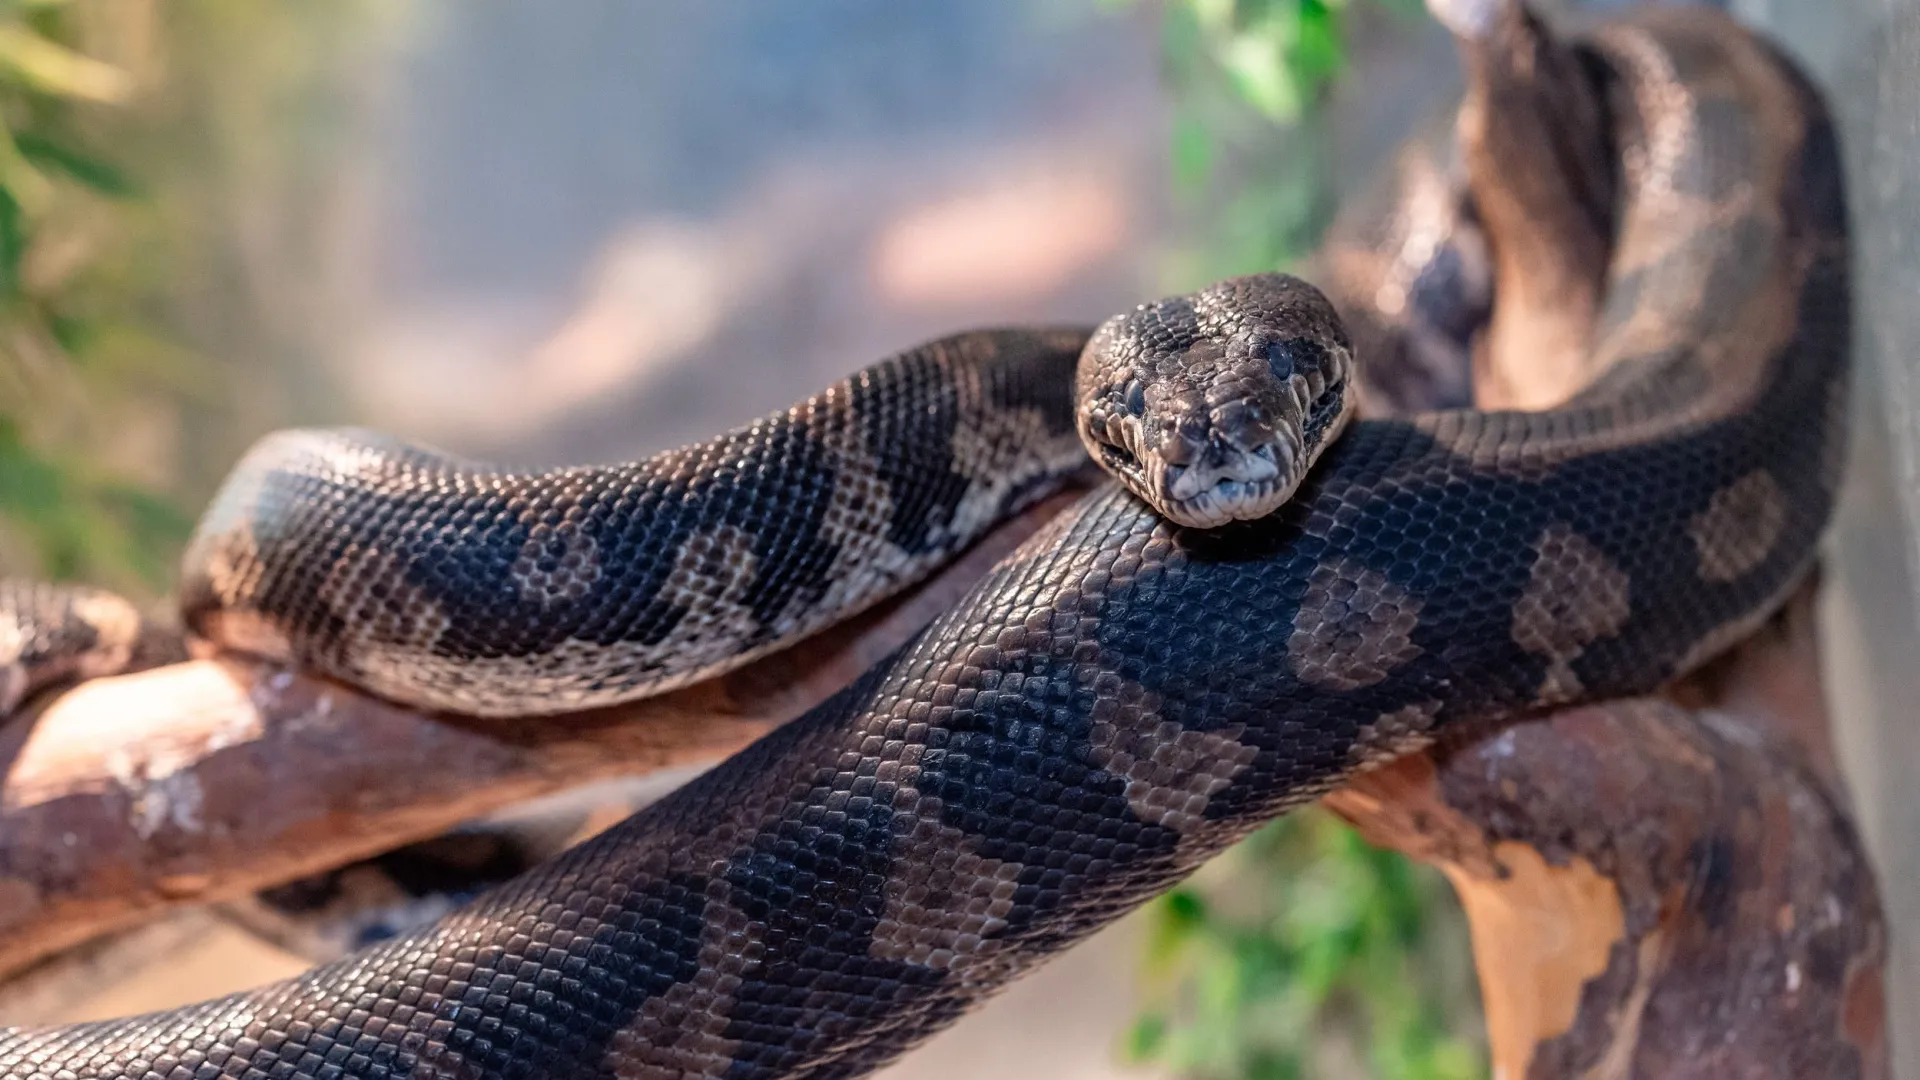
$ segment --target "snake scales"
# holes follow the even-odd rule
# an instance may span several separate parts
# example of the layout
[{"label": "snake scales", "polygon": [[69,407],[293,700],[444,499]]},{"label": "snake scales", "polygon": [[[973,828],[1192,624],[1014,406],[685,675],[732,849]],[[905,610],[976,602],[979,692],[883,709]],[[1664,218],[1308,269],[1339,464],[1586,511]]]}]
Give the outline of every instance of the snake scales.
[{"label": "snake scales", "polygon": [[[1811,563],[1843,469],[1850,310],[1845,210],[1834,133],[1819,95],[1776,51],[1709,10],[1648,9],[1556,47],[1511,3],[1434,0],[1463,42],[1473,101],[1497,117],[1516,70],[1570,80],[1611,166],[1584,176],[1578,137],[1545,148],[1577,198],[1566,232],[1598,228],[1610,252],[1593,314],[1587,388],[1547,412],[1452,410],[1318,423],[1331,444],[1277,511],[1205,530],[1178,526],[1114,483],[1089,494],[1002,562],[953,610],[838,695],[648,809],[437,923],[274,986],[151,1016],[0,1034],[0,1072],[14,1078],[851,1076],[891,1060],[1039,961],[1159,892],[1262,822],[1439,733],[1581,701],[1644,693],[1716,655],[1765,618]],[[325,469],[241,470],[209,517],[184,609],[200,630],[362,680],[374,689],[478,712],[574,703],[771,646],[826,605],[853,606],[903,582],[1084,459],[1068,389],[1080,334],[1012,332],[957,336],[868,372],[782,417],[643,467],[531,477],[429,459],[393,444],[329,452]],[[1347,337],[1304,284],[1262,278],[1290,329],[1252,342],[1232,289],[1161,302],[1106,324],[1088,357],[1128,358],[1087,396],[1088,438],[1154,495],[1203,466],[1228,496],[1262,498],[1322,402],[1309,394],[1297,425],[1207,396],[1219,380],[1137,390],[1129,381],[1177,351],[1247,378],[1321,363],[1324,392]],[[1503,177],[1468,152],[1474,203],[1503,276],[1527,260]],[[1226,460],[1248,424],[1267,432],[1266,468]],[[407,573],[360,528],[436,554]],[[1384,285],[1347,308],[1390,328]],[[1466,143],[1499,153],[1505,127],[1485,123]],[[231,602],[291,596],[290,616]],[[534,692],[521,702],[489,680],[509,678]],[[1407,268],[1384,252],[1375,285]]]}]

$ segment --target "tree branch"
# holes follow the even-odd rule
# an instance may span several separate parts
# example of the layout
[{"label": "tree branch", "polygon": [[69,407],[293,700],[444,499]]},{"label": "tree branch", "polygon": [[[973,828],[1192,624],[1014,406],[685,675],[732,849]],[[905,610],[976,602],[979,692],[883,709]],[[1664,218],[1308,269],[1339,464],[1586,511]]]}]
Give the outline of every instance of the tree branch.
[{"label": "tree branch", "polygon": [[832,695],[959,598],[1001,557],[1081,492],[1075,489],[1048,500],[978,543],[952,566],[914,592],[726,676],[655,698],[592,713],[499,722],[425,715],[378,700],[340,684],[237,659],[203,660],[82,684],[0,736],[0,976],[110,930],[130,925],[177,905],[229,899],[390,850],[508,805],[594,780],[708,766]]},{"label": "tree branch", "polygon": [[1824,749],[1810,582],[1765,633],[1670,696],[1570,710],[1398,762],[1365,776],[1325,800],[1373,841],[1440,867],[1453,883],[1469,918],[1497,1073],[1514,1077],[1885,1077],[1884,927],[1875,881]]}]

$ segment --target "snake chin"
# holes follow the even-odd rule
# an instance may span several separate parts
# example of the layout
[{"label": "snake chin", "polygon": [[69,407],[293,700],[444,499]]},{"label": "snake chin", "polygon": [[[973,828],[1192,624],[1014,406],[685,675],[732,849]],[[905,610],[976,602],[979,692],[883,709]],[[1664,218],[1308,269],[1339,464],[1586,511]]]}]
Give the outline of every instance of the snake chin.
[{"label": "snake chin", "polygon": [[1134,449],[1135,440],[1130,439],[1121,442],[1099,441],[1097,445],[1100,465],[1126,486],[1138,493],[1148,490],[1145,467]]},{"label": "snake chin", "polygon": [[1323,451],[1337,439],[1355,410],[1343,358],[1333,376],[1298,380],[1289,419],[1271,428],[1257,444],[1248,446],[1244,438],[1224,439],[1214,432],[1175,461],[1160,453],[1140,419],[1108,415],[1092,427],[1089,442],[1103,468],[1170,521],[1187,528],[1212,529],[1237,521],[1255,520],[1272,514],[1291,498]]},{"label": "snake chin", "polygon": [[1190,528],[1207,529],[1220,527],[1237,520],[1253,520],[1267,516],[1286,502],[1298,486],[1297,476],[1289,484],[1273,481],[1243,482],[1227,480],[1189,499],[1156,503],[1156,509],[1171,521]]},{"label": "snake chin", "polygon": [[1354,412],[1354,398],[1346,392],[1346,378],[1326,383],[1297,421],[1280,427],[1269,440],[1252,449],[1217,455],[1212,467],[1175,465],[1149,454],[1151,467],[1132,471],[1152,478],[1143,484],[1115,471],[1163,516],[1182,526],[1201,529],[1217,528],[1235,521],[1257,520],[1275,512],[1291,499],[1323,452],[1340,436]]}]

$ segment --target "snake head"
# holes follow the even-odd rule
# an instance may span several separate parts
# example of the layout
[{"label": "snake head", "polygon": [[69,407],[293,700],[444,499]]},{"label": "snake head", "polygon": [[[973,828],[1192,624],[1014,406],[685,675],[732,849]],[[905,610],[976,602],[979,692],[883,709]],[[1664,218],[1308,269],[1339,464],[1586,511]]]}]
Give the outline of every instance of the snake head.
[{"label": "snake head", "polygon": [[1284,274],[1263,274],[1226,280],[1193,294],[1154,301],[1104,323],[1085,347],[1076,378],[1076,420],[1082,441],[1100,464],[1165,517],[1185,526],[1207,528],[1268,515],[1289,499],[1321,452],[1338,436],[1354,410],[1352,343],[1328,299],[1308,283]]}]

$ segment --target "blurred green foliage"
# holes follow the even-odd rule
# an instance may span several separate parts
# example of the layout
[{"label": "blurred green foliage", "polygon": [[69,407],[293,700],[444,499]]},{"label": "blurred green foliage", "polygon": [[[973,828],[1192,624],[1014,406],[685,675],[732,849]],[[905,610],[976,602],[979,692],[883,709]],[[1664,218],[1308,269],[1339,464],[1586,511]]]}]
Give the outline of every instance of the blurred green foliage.
[{"label": "blurred green foliage", "polygon": [[99,399],[142,395],[157,383],[182,387],[180,351],[163,346],[121,305],[102,299],[116,290],[123,270],[120,220],[143,193],[99,148],[109,141],[101,116],[123,107],[134,94],[134,78],[122,67],[85,55],[74,47],[83,20],[72,3],[55,0],[14,0],[0,6],[0,516],[8,527],[0,553],[13,569],[65,577],[88,577],[123,586],[157,582],[165,575],[165,554],[176,546],[190,523],[176,506],[152,494],[149,485],[88,451],[111,437],[105,423],[84,419],[85,410]]},{"label": "blurred green foliage", "polygon": [[1153,1003],[1135,1022],[1124,1049],[1129,1061],[1155,1063],[1196,1080],[1259,1080],[1356,1075],[1403,1080],[1465,1080],[1486,1075],[1485,1052],[1464,920],[1441,874],[1391,851],[1373,847],[1328,812],[1310,808],[1273,822],[1151,906],[1144,984]]},{"label": "blurred green foliage", "polygon": [[327,322],[315,269],[328,222],[326,198],[344,164],[326,153],[355,100],[351,50],[364,47],[371,0],[336,0],[323,4],[263,4],[253,0],[0,0],[0,572],[95,582],[150,600],[167,588],[194,514],[250,435],[284,420],[294,399],[316,397],[299,377]]},{"label": "blurred green foliage", "polygon": [[[1168,269],[1167,288],[1181,290],[1226,276],[1286,267],[1312,249],[1336,208],[1324,104],[1347,65],[1345,43],[1358,6],[1370,7],[1389,18],[1423,18],[1421,0],[1161,0],[1163,73],[1172,96],[1171,162],[1176,196],[1196,212],[1196,234]],[[1141,0],[1100,0],[1108,8],[1131,8]]]},{"label": "blurred green foliage", "polygon": [[[1125,1056],[1198,1080],[1276,1080],[1306,1076],[1369,1076],[1398,1080],[1453,1080],[1486,1075],[1484,1030],[1464,920],[1443,875],[1395,853],[1372,847],[1330,813],[1311,807],[1275,821],[1152,905],[1145,983],[1150,1001],[1127,1036]],[[1363,1],[1389,17],[1421,17],[1420,0],[1165,0],[1162,41],[1174,112],[1170,154],[1176,193],[1196,212],[1200,233],[1169,269],[1167,287],[1181,291],[1224,276],[1288,267],[1312,250],[1336,210],[1324,108],[1335,82],[1345,71],[1348,22]],[[1130,7],[1136,0],[1105,0],[1112,7]]]}]

